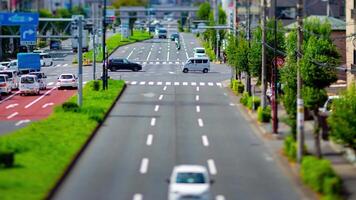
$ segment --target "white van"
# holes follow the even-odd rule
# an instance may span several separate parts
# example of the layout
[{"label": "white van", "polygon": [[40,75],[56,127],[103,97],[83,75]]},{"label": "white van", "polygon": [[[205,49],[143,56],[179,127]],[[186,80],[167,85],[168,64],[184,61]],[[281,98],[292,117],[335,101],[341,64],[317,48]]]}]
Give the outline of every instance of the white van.
[{"label": "white van", "polygon": [[53,64],[53,60],[51,56],[47,53],[40,53],[40,60],[41,66],[52,66]]},{"label": "white van", "polygon": [[203,58],[189,58],[186,62],[183,67],[183,73],[188,73],[190,71],[202,71],[204,73],[208,73],[210,70],[210,63],[209,58],[205,57]]},{"label": "white van", "polygon": [[13,70],[2,70],[4,71],[0,71],[0,74],[3,74],[8,76],[8,79],[11,85],[11,88],[14,89],[18,89],[19,85],[18,84],[18,75],[17,71]]},{"label": "white van", "polygon": [[201,47],[196,47],[198,48],[194,48],[193,52],[194,50],[194,57],[199,57],[197,58],[203,57],[207,57],[206,54],[205,49]]},{"label": "white van", "polygon": [[40,85],[36,75],[24,75],[20,77],[20,82],[19,89],[20,95],[33,94],[40,94]]},{"label": "white van", "polygon": [[9,94],[11,93],[11,84],[9,80],[8,81],[8,76],[5,74],[0,74],[0,93],[4,93]]}]

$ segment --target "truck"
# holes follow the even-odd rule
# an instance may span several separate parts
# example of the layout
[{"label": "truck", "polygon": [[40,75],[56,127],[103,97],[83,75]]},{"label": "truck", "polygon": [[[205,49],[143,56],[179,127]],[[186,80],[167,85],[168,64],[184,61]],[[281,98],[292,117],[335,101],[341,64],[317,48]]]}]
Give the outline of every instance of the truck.
[{"label": "truck", "polygon": [[19,74],[27,74],[31,72],[33,72],[40,71],[41,69],[40,54],[38,53],[18,53],[17,56],[17,65]]},{"label": "truck", "polygon": [[[87,52],[89,49],[89,31],[85,29],[83,29],[82,34],[82,50],[83,52]],[[79,34],[79,30],[76,24],[74,23],[72,23],[71,28],[71,32],[72,36],[78,36]],[[75,37],[71,39],[72,47],[73,52],[77,52],[78,50],[78,39]]]}]

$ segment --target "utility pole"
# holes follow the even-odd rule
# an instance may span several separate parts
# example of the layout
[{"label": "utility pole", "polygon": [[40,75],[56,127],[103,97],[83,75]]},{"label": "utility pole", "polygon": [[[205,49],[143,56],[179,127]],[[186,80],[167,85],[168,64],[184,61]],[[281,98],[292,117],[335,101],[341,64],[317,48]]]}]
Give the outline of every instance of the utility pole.
[{"label": "utility pole", "polygon": [[[219,26],[219,12],[217,0],[213,0],[213,8],[214,20],[217,26],[218,24]],[[216,50],[215,48],[216,54],[216,58],[219,62],[219,42],[220,38],[219,31],[217,28],[216,33]]]},{"label": "utility pole", "polygon": [[298,163],[301,163],[303,157],[304,139],[304,104],[301,93],[302,86],[301,69],[302,48],[303,38],[303,34],[302,30],[303,24],[303,0],[298,0],[297,9],[297,20],[298,24],[297,29],[298,33],[297,34],[297,146],[297,159]]},{"label": "utility pole", "polygon": [[[250,45],[251,31],[251,22],[250,18],[251,14],[250,15],[251,0],[247,0],[247,6],[246,4],[247,11],[246,22],[247,20],[246,29],[247,27],[246,33],[246,37],[248,42],[248,46],[250,49],[251,43]],[[246,72],[246,91],[247,91],[250,96],[251,94],[251,80],[250,73],[248,72]],[[249,60],[247,57],[247,62],[249,62]]]},{"label": "utility pole", "polygon": [[262,108],[265,108],[266,106],[266,0],[262,0],[262,21],[261,19],[262,25],[262,68],[261,83],[262,88],[261,103]]},{"label": "utility pole", "polygon": [[278,134],[278,112],[277,95],[277,52],[276,54],[277,48],[277,17],[278,19],[277,12],[277,0],[274,0],[274,17],[275,15],[274,24],[274,56],[273,60],[272,81],[272,103],[272,131],[274,134]]},{"label": "utility pole", "polygon": [[107,74],[107,70],[106,53],[106,0],[104,0],[103,7],[103,13],[102,30],[102,47],[103,67],[102,72],[103,90],[106,90],[108,85],[107,84],[107,78],[108,78]]},{"label": "utility pole", "polygon": [[83,72],[82,65],[83,63],[82,58],[82,54],[83,28],[83,16],[79,16],[76,18],[78,29],[78,68],[78,97],[77,102],[80,107],[82,107],[82,98],[83,80]]},{"label": "utility pole", "polygon": [[92,36],[93,44],[93,80],[96,80],[96,29],[94,29],[93,32],[93,38]]}]

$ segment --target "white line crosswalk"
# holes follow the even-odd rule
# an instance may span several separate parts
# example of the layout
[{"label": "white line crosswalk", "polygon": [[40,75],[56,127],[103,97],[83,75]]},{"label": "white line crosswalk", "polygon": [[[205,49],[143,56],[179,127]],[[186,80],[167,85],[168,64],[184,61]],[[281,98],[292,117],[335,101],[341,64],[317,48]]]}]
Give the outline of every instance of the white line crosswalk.
[{"label": "white line crosswalk", "polygon": [[157,81],[159,82],[151,81],[126,81],[126,84],[129,85],[134,85],[147,86],[145,85],[154,86],[198,86],[196,85],[202,86],[206,86],[211,87],[216,86],[222,88],[223,86],[221,82],[207,82],[209,83],[203,82],[199,82],[199,84],[198,84],[195,82],[167,82]]}]

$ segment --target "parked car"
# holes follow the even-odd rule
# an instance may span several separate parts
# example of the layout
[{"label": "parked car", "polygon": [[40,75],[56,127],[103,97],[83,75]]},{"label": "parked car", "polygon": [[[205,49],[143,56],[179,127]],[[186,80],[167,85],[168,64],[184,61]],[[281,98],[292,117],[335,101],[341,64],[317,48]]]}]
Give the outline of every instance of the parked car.
[{"label": "parked car", "polygon": [[4,71],[0,71],[0,74],[4,74],[8,76],[8,80],[10,81],[11,87],[13,89],[18,89],[19,85],[18,80],[19,82],[18,76],[18,72],[14,70],[2,70]]},{"label": "parked car", "polygon": [[328,116],[332,111],[332,102],[336,99],[341,98],[338,96],[329,96],[325,103],[324,103],[323,107],[319,108],[319,113],[320,111],[323,115],[327,115]]},{"label": "parked car", "polygon": [[7,75],[5,74],[0,74],[0,93],[3,93],[10,94],[12,89],[11,86],[11,82],[9,80]]},{"label": "parked car", "polygon": [[210,184],[214,182],[210,180],[208,171],[207,171],[206,167],[197,165],[182,165],[174,167],[174,168],[170,178],[168,181],[169,182],[169,186],[168,199],[171,200],[192,199],[209,200],[211,199],[210,188]]},{"label": "parked car", "polygon": [[336,99],[340,98],[340,96],[329,96],[325,103],[324,103],[323,107],[319,108],[319,123],[321,127],[321,135],[323,140],[328,140],[328,133],[330,129],[329,125],[328,127],[327,119],[330,115],[332,111],[332,102]]},{"label": "parked car", "polygon": [[142,70],[142,66],[141,65],[137,63],[131,62],[129,60],[125,59],[110,59],[108,64],[108,68],[110,71],[125,70],[131,70],[136,72]]},{"label": "parked car", "polygon": [[31,72],[28,74],[32,75],[36,75],[39,83],[40,85],[40,89],[45,90],[46,90],[47,84],[47,76],[42,72]]},{"label": "parked car", "polygon": [[53,60],[51,56],[47,53],[40,53],[40,60],[41,66],[52,66],[53,64]]},{"label": "parked car", "polygon": [[183,67],[183,73],[188,73],[190,71],[202,71],[204,73],[208,73],[210,70],[210,63],[209,58],[205,57],[206,58],[201,57],[203,58],[189,58],[186,62]]},{"label": "parked car", "polygon": [[36,75],[24,75],[20,77],[20,82],[19,87],[20,95],[34,94],[36,95],[40,94],[40,85],[39,83]]},{"label": "parked car", "polygon": [[67,88],[77,88],[78,86],[77,77],[73,74],[61,74],[58,78],[57,85],[58,89]]},{"label": "parked car", "polygon": [[194,50],[194,57],[199,57],[197,58],[202,57],[206,57],[205,49],[201,47],[196,47],[198,48],[194,48],[193,52]]}]

